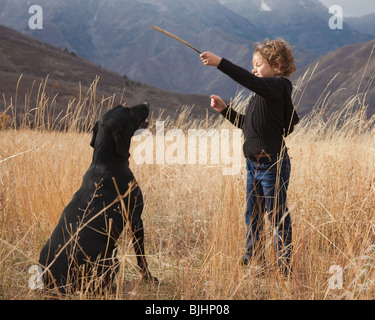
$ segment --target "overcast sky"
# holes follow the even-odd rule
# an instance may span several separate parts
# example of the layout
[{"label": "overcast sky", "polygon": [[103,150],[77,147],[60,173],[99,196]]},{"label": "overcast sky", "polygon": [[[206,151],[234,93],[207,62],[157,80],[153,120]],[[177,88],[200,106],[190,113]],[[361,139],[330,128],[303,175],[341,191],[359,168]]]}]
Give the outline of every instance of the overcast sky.
[{"label": "overcast sky", "polygon": [[375,12],[375,1],[373,0],[318,0],[328,7],[334,5],[340,5],[343,9],[343,13],[345,17],[356,16],[362,16],[371,13]]}]

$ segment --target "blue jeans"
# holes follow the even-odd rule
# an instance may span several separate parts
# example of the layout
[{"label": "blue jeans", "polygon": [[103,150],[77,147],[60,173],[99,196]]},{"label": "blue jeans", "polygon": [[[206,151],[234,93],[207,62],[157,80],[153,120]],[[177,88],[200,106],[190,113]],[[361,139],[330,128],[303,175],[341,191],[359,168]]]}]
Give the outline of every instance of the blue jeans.
[{"label": "blue jeans", "polygon": [[276,155],[256,161],[246,158],[247,170],[247,205],[245,218],[247,227],[246,242],[247,251],[243,258],[243,263],[248,264],[250,260],[254,255],[258,255],[264,262],[264,251],[265,243],[263,231],[264,227],[264,219],[265,213],[270,221],[273,244],[277,256],[276,263],[277,266],[289,266],[292,247],[291,243],[292,239],[292,224],[286,201],[291,167],[289,155],[285,152],[282,158]]}]

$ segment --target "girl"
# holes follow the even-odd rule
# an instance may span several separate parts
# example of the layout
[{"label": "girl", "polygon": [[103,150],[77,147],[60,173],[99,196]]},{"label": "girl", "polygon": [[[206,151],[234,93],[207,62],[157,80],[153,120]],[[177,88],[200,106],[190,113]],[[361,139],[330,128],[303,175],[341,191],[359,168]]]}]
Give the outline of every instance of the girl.
[{"label": "girl", "polygon": [[247,202],[245,218],[247,228],[246,241],[246,252],[241,260],[246,266],[256,254],[264,262],[264,244],[262,233],[264,222],[263,218],[266,211],[271,224],[274,245],[277,255],[277,265],[285,272],[289,272],[291,253],[292,227],[290,215],[286,203],[287,191],[291,167],[290,161],[284,141],[284,137],[291,133],[299,120],[291,101],[292,85],[288,78],[296,69],[291,48],[285,41],[265,39],[264,44],[258,43],[254,44],[253,67],[252,73],[210,52],[205,52],[201,54],[202,63],[207,66],[214,66],[240,84],[255,93],[248,105],[244,115],[240,114],[225,104],[221,98],[215,95],[211,95],[211,106],[235,125],[243,130],[245,140],[243,147],[247,168]]}]

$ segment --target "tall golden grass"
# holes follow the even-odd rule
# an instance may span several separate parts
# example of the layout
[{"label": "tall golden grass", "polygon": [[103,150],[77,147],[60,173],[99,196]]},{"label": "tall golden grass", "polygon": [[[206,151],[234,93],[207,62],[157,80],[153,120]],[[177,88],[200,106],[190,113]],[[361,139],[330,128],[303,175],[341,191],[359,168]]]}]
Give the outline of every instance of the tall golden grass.
[{"label": "tall golden grass", "polygon": [[[375,299],[375,118],[366,119],[365,93],[357,94],[347,101],[339,112],[328,112],[326,103],[329,91],[323,93],[312,113],[301,121],[287,141],[292,163],[292,171],[288,199],[293,225],[293,277],[285,278],[276,270],[269,269],[260,274],[255,262],[247,267],[240,266],[240,259],[244,251],[245,224],[244,220],[246,175],[244,164],[241,174],[233,176],[223,176],[221,165],[137,165],[131,160],[130,165],[143,192],[145,203],[143,215],[146,234],[146,252],[151,271],[161,282],[156,286],[143,283],[138,272],[130,235],[125,232],[119,242],[120,269],[116,279],[116,291],[98,296],[83,292],[64,298],[74,299]],[[90,129],[99,116],[100,112],[112,107],[113,98],[95,100],[97,78],[87,94],[72,102],[64,114],[54,115],[55,99],[50,100],[45,91],[45,82],[40,83],[37,106],[26,105],[22,115],[17,115],[16,102],[4,103],[4,108],[13,118],[13,127],[0,131],[0,299],[46,299],[43,291],[30,289],[27,284],[31,276],[29,268],[37,263],[40,251],[54,228],[62,211],[81,184],[82,177],[91,162]],[[176,121],[169,119],[168,126],[185,130],[189,128],[231,128],[221,117],[192,121],[187,108]],[[305,87],[299,86],[293,100],[300,101]],[[270,259],[271,243],[267,241],[266,254]],[[151,128],[158,118],[153,116]]]}]

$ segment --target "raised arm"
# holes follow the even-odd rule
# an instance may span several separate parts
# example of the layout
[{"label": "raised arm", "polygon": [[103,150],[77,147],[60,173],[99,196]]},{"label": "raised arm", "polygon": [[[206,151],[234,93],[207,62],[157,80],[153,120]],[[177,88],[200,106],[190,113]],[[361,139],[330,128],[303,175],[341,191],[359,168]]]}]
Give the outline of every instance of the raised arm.
[{"label": "raised arm", "polygon": [[280,99],[280,95],[283,89],[283,84],[280,78],[274,77],[258,77],[253,74],[245,69],[234,64],[225,58],[221,58],[219,65],[217,66],[219,70],[226,74],[239,84],[261,96],[268,99]]},{"label": "raised arm", "polygon": [[283,89],[283,85],[279,78],[275,77],[258,77],[253,74],[245,69],[234,64],[228,60],[224,58],[218,56],[210,52],[203,52],[200,56],[202,61],[204,65],[209,66],[215,66],[221,71],[230,77],[235,81],[246,88],[265,98],[272,99],[280,99],[280,94]]}]

